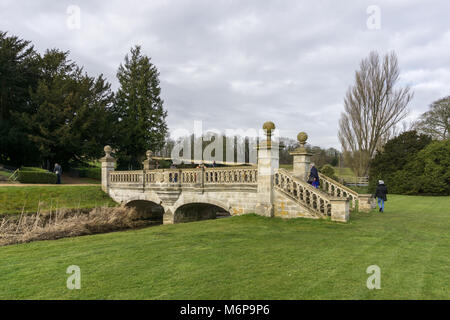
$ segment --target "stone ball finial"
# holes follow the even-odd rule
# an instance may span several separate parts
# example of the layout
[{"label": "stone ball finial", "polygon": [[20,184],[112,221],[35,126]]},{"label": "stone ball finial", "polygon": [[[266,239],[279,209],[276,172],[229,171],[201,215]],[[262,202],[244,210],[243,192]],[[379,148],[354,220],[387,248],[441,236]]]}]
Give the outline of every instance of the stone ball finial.
[{"label": "stone ball finial", "polygon": [[104,148],[104,153],[105,151],[106,155],[110,155],[111,151],[112,153],[112,148],[108,145],[107,144]]},{"label": "stone ball finial", "polygon": [[150,150],[147,150],[146,153],[147,159],[150,159],[153,154],[154,153]]},{"label": "stone ball finial", "polygon": [[308,136],[306,132],[301,132],[297,135],[297,139],[301,145],[304,145],[306,142],[308,138]]},{"label": "stone ball finial", "polygon": [[275,125],[272,121],[268,121],[263,124],[263,129],[267,131],[268,132],[270,132],[274,130],[275,129]]}]

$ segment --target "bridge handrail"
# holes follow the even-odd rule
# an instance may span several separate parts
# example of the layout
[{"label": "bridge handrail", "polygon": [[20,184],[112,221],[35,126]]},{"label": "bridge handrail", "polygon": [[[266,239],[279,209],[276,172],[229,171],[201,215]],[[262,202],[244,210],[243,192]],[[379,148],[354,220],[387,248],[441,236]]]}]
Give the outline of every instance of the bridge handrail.
[{"label": "bridge handrail", "polygon": [[319,173],[320,187],[323,190],[327,193],[332,196],[343,198],[348,198],[351,200],[352,206],[354,209],[359,196],[359,194],[355,191],[345,186],[333,179],[323,174]]},{"label": "bridge handrail", "polygon": [[324,216],[331,215],[331,197],[326,193],[295,177],[286,170],[281,168],[274,174],[274,187],[288,195],[296,201],[307,207],[320,216]]},{"label": "bridge handrail", "polygon": [[111,183],[131,183],[135,182],[138,183],[142,183],[142,179],[141,181],[143,171],[141,170],[134,170],[132,171],[113,171],[109,173],[109,178]]},{"label": "bridge handrail", "polygon": [[241,167],[225,168],[221,167],[215,168],[205,168],[204,175],[204,184],[219,183],[248,183],[257,184],[257,179],[258,171],[257,167],[251,166],[239,166]]},{"label": "bridge handrail", "polygon": [[166,169],[141,170],[127,171],[111,171],[109,174],[109,181],[113,184],[120,183],[133,184],[146,184],[157,183],[179,184],[183,185],[188,184],[214,184],[221,183],[226,184],[230,183],[251,184],[256,184],[258,170],[256,166],[241,166],[229,168],[222,167],[208,168],[194,168],[178,169],[174,168]]}]

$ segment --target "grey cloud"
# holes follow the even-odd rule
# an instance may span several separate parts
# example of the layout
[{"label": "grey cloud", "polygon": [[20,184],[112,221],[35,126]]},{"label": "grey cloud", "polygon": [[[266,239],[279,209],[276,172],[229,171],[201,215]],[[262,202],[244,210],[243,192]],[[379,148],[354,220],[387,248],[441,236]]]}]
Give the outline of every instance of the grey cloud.
[{"label": "grey cloud", "polygon": [[[450,5],[445,1],[348,1],[262,1],[258,0],[236,1],[179,0],[175,1],[77,1],[35,1],[23,2],[0,0],[0,29],[9,31],[33,42],[40,51],[54,47],[71,51],[71,58],[81,65],[91,74],[103,73],[117,89],[116,70],[131,46],[139,43],[160,71],[162,92],[168,114],[168,123],[171,131],[181,128],[192,129],[194,120],[203,120],[205,128],[232,129],[259,128],[266,119],[274,121],[282,134],[294,138],[299,130],[308,131],[310,143],[328,147],[338,147],[337,126],[347,88],[353,83],[354,73],[362,59],[373,49],[383,53],[394,49],[399,55],[402,84],[409,84],[415,90],[415,97],[411,104],[411,119],[425,111],[431,102],[449,93],[450,31],[447,15]],[[66,8],[73,3],[81,8],[82,30],[68,30],[66,26]],[[381,30],[368,30],[366,7],[375,4],[381,8]]]}]

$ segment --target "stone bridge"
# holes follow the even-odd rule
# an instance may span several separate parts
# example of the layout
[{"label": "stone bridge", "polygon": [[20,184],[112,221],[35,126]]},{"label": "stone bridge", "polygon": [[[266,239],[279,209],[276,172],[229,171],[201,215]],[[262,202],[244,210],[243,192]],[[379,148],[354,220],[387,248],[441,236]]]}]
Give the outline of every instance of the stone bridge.
[{"label": "stone bridge", "polygon": [[167,224],[214,218],[221,212],[237,215],[252,213],[268,217],[295,218],[299,217],[314,218],[330,218],[335,221],[345,222],[349,220],[350,207],[362,210],[371,210],[372,202],[370,195],[362,195],[325,176],[320,175],[321,188],[317,189],[306,182],[309,171],[311,154],[306,151],[305,144],[308,136],[302,132],[297,136],[301,146],[292,152],[293,158],[293,170],[289,171],[279,168],[279,145],[271,139],[271,131],[276,128],[272,122],[266,122],[263,127],[267,137],[257,148],[257,165],[230,167],[214,167],[191,169],[150,169],[152,161],[151,152],[147,152],[147,159],[143,164],[145,169],[137,171],[115,171],[115,160],[111,155],[111,147],[105,146],[106,156],[102,158],[102,189],[110,195],[115,201],[135,208]]}]

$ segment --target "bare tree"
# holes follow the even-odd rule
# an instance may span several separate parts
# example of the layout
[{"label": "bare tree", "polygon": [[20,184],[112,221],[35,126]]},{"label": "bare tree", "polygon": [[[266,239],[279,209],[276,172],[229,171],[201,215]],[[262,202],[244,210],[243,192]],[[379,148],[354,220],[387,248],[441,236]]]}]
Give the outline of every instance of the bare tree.
[{"label": "bare tree", "polygon": [[344,158],[358,176],[367,175],[370,161],[386,136],[392,134],[393,129],[408,113],[407,106],[413,96],[408,87],[398,89],[394,88],[399,76],[399,70],[397,57],[394,51],[385,55],[381,61],[379,54],[373,51],[360,64],[360,70],[355,72],[355,84],[349,87],[344,100],[345,111],[340,116],[338,136],[343,149]]},{"label": "bare tree", "polygon": [[416,130],[429,135],[435,139],[444,140],[449,138],[450,122],[449,124],[450,112],[450,96],[447,96],[432,103],[429,111],[423,113],[415,125]]}]

